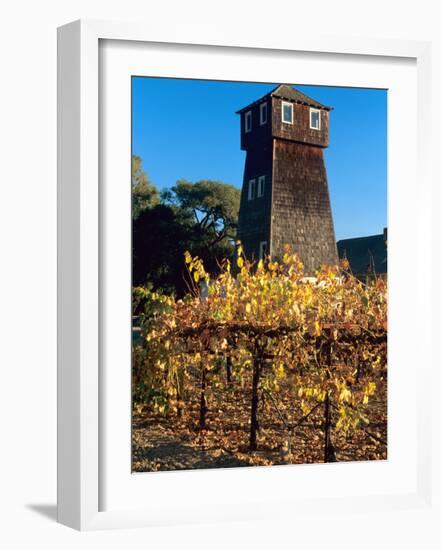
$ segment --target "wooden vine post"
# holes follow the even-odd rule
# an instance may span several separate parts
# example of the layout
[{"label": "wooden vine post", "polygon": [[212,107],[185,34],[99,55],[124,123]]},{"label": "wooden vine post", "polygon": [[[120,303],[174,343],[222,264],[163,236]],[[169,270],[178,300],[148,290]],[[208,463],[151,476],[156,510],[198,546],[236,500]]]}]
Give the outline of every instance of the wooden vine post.
[{"label": "wooden vine post", "polygon": [[[331,427],[332,422],[331,415],[331,411],[332,407],[330,401],[330,390],[327,388],[324,404],[324,462],[336,462],[335,450],[331,440]],[[330,371],[332,367],[332,359],[333,345],[330,333],[327,344],[326,376],[328,382],[330,379]]]},{"label": "wooden vine post", "polygon": [[181,371],[177,372],[176,379],[176,388],[177,394],[176,392],[177,406],[177,416],[178,418],[182,418],[183,414],[183,403],[184,399],[183,396],[184,390],[183,386],[184,386],[184,378],[183,370],[179,370]]},{"label": "wooden vine post", "polygon": [[231,386],[232,384],[232,359],[230,354],[228,354],[226,358],[226,377],[228,386]]},{"label": "wooden vine post", "polygon": [[324,404],[324,462],[333,462],[334,453],[333,448],[331,442],[331,411],[330,400],[328,392],[327,393]]},{"label": "wooden vine post", "polygon": [[206,394],[207,370],[205,366],[204,361],[201,361],[200,365],[201,371],[201,380],[200,403],[199,427],[202,430],[206,428],[206,419],[207,407]]},{"label": "wooden vine post", "polygon": [[253,359],[252,388],[251,416],[250,429],[250,438],[249,449],[254,452],[257,448],[257,431],[259,430],[258,415],[259,393],[259,385],[262,367],[262,354],[257,345],[255,345],[255,353]]}]

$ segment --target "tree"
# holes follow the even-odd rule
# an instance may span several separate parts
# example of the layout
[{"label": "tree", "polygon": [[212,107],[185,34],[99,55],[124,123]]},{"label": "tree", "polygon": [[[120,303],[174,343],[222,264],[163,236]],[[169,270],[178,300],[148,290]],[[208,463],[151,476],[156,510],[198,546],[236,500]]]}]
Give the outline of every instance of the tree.
[{"label": "tree", "polygon": [[[159,196],[155,195],[145,208],[139,209],[137,204],[137,215],[133,222],[133,285],[141,285],[150,282],[155,290],[161,289],[181,298],[188,290],[187,272],[182,260],[185,251],[189,251],[203,260],[207,268],[213,273],[219,272],[219,267],[224,259],[232,256],[234,250],[233,241],[235,234],[239,205],[240,191],[234,187],[224,183],[204,180],[194,184],[180,179],[174,187],[163,192],[161,203],[155,203]],[[138,164],[137,173],[141,170]],[[136,205],[134,196],[134,210]]]},{"label": "tree", "polygon": [[240,191],[233,186],[219,181],[203,180],[193,183],[183,179],[178,181],[175,186],[163,193],[163,198],[166,202],[177,206],[193,214],[194,219],[200,238],[204,240],[206,246],[211,247],[227,239],[234,240],[236,236],[236,232],[240,200]]},{"label": "tree", "polygon": [[141,157],[134,155],[132,157],[132,214],[133,220],[137,219],[143,211],[160,203],[160,195],[156,187],[150,181],[145,171],[143,170]]},{"label": "tree", "polygon": [[162,290],[168,294],[183,295],[187,289],[184,278],[185,274],[182,258],[185,250],[192,247],[194,241],[193,220],[191,216],[179,209],[163,204],[159,204],[150,208],[143,210],[133,224],[133,237],[132,241],[133,251],[133,282],[134,286],[151,283],[155,290]]}]

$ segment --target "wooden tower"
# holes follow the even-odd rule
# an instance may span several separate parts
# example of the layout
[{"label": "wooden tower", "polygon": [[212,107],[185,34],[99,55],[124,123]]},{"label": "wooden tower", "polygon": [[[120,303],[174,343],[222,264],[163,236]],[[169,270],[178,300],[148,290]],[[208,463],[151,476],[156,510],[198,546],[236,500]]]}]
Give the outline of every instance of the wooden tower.
[{"label": "wooden tower", "polygon": [[286,244],[299,255],[304,264],[306,273],[311,275],[322,264],[337,264],[338,259],[323,152],[329,141],[329,113],[331,108],[321,104],[288,85],[280,85],[270,93],[239,111],[241,119],[241,149],[246,150],[246,157],[238,225],[238,239],[242,242],[246,256],[250,259],[257,259],[269,255],[275,259],[281,258]]}]

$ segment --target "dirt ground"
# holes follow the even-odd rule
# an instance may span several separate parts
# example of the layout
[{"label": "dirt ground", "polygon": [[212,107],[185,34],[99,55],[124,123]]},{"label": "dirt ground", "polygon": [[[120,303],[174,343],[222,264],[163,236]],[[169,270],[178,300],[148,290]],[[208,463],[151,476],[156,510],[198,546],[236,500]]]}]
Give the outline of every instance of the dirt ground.
[{"label": "dirt ground", "polygon": [[[324,461],[323,405],[290,435],[270,399],[261,400],[259,407],[258,451],[248,451],[248,443],[250,427],[249,387],[229,386],[209,392],[206,430],[200,430],[198,426],[199,412],[199,394],[187,396],[188,405],[180,418],[175,413],[165,416],[155,414],[148,410],[133,413],[132,448],[132,467],[135,472],[237,467],[258,465],[318,463]],[[387,456],[387,385],[384,379],[379,384],[379,389],[368,405],[365,412],[370,420],[369,424],[347,435],[335,430],[331,431],[336,461],[352,461],[385,460]],[[287,425],[294,425],[302,416],[299,406],[288,392],[278,395],[278,407]]]}]

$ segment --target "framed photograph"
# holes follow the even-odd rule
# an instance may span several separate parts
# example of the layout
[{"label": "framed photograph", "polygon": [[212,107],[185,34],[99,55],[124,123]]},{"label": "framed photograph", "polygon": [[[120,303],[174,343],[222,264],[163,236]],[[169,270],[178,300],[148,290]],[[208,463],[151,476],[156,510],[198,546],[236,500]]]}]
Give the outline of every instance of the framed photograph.
[{"label": "framed photograph", "polygon": [[[133,330],[132,359],[132,471],[143,472],[387,459],[387,154],[387,90],[179,79],[132,76],[132,308]],[[147,161],[159,184],[155,184],[144,168]],[[348,132],[353,132],[353,146],[349,147]],[[175,97],[186,97],[185,102],[175,104]],[[234,112],[241,100],[245,106]]]},{"label": "framed photograph", "polygon": [[[372,510],[427,506],[431,495],[429,404],[424,392],[432,362],[428,331],[432,239],[428,223],[432,189],[429,175],[430,45],[425,43],[337,38],[282,40],[264,48],[261,43],[200,43],[185,36],[158,36],[137,25],[82,21],[59,28],[58,91],[59,200],[58,521],[80,530],[209,521],[286,517],[330,508]],[[408,260],[411,249],[418,261]]]}]

